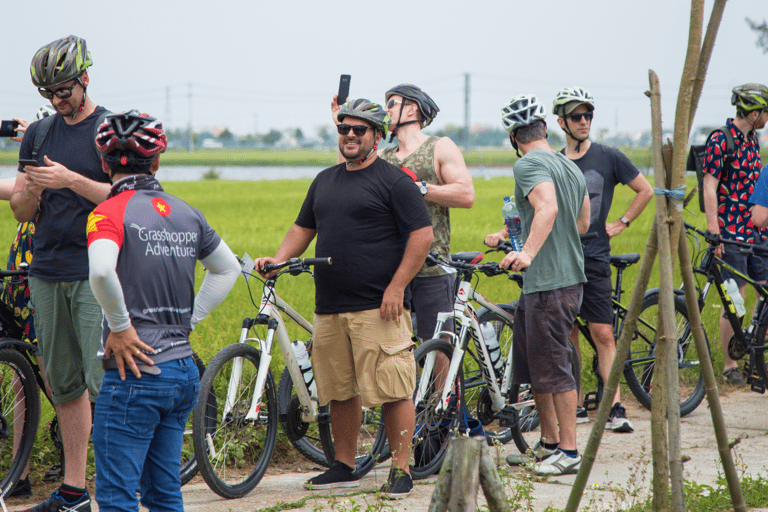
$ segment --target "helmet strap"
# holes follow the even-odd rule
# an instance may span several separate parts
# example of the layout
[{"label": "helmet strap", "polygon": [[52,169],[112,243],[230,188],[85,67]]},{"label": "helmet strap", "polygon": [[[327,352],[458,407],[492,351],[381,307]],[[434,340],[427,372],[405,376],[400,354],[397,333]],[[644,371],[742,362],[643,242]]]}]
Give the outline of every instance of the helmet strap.
[{"label": "helmet strap", "polygon": [[[516,150],[516,154],[519,159],[521,156],[519,152],[519,150],[517,142],[516,142],[514,133],[510,134],[510,140],[512,147]],[[516,129],[515,132],[517,131]]]},{"label": "helmet strap", "polygon": [[410,124],[419,122],[415,120],[405,122],[405,123],[401,122],[402,115],[406,100],[404,96],[403,99],[400,104],[400,107],[398,117],[398,122],[395,126],[390,132],[389,142],[393,142],[397,132],[400,127]]},{"label": "helmet strap", "polygon": [[72,114],[72,118],[75,119],[75,117],[78,113],[83,111],[85,105],[87,92],[87,88],[80,79],[79,75],[77,79],[76,79],[78,84],[80,84],[83,88],[83,95],[80,106],[79,107],[77,111]]}]

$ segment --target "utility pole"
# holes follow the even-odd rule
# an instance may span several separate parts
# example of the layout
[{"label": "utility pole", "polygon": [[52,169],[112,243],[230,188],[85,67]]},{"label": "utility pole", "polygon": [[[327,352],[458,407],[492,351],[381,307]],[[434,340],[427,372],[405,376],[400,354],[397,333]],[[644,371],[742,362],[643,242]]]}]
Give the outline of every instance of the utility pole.
[{"label": "utility pole", "polygon": [[166,89],[166,105],[165,122],[166,130],[170,130],[171,120],[171,114],[170,93],[171,90],[169,85]]},{"label": "utility pole", "polygon": [[465,111],[464,120],[465,142],[468,146],[470,138],[469,136],[470,118],[470,74],[465,72]]},{"label": "utility pole", "polygon": [[194,149],[194,145],[192,129],[193,102],[192,91],[192,83],[188,83],[188,102],[189,112],[187,132],[188,134],[188,149],[191,153]]}]

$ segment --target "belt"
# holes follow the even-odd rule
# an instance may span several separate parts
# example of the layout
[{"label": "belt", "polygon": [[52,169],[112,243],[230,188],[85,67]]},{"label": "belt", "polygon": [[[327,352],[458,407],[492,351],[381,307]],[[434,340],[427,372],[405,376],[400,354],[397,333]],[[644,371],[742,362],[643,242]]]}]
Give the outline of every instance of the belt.
[{"label": "belt", "polygon": [[[158,375],[161,373],[161,369],[159,367],[140,363],[135,364],[141,372],[152,375]],[[107,360],[102,360],[102,365],[104,369],[118,369],[115,359],[111,359]],[[127,365],[125,369],[128,369]]]}]

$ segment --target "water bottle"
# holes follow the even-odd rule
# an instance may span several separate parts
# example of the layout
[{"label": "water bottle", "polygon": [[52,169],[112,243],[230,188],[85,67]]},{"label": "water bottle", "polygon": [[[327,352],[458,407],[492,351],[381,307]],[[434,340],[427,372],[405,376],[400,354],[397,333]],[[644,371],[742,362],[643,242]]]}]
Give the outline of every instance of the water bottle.
[{"label": "water bottle", "polygon": [[314,378],[311,364],[305,344],[301,341],[294,341],[291,345],[306,384],[312,398],[317,398],[316,384]]},{"label": "water bottle", "polygon": [[504,372],[504,361],[501,355],[501,351],[494,326],[491,322],[486,322],[481,324],[480,325],[480,331],[489,353],[490,359],[498,379],[503,378]]},{"label": "water bottle", "polygon": [[520,217],[514,201],[507,195],[504,199],[504,203],[502,209],[503,218],[515,251],[520,252],[523,247],[521,236],[522,229]]},{"label": "water bottle", "polygon": [[737,284],[733,278],[730,278],[724,282],[726,290],[731,299],[735,309],[736,309],[736,313],[739,318],[743,317],[745,313],[745,308],[744,303]]}]

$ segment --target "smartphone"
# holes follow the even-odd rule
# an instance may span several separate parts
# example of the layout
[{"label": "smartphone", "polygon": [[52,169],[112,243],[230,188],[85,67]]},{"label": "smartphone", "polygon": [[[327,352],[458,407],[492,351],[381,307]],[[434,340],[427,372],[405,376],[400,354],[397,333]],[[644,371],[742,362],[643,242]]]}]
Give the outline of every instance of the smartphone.
[{"label": "smartphone", "polygon": [[0,137],[16,137],[17,133],[18,122],[13,120],[2,120],[0,123]]},{"label": "smartphone", "polygon": [[342,106],[347,100],[349,96],[349,92],[351,77],[350,75],[342,74],[340,78],[337,103]]},{"label": "smartphone", "polygon": [[19,164],[22,168],[23,169],[19,172],[25,172],[24,167],[27,166],[33,166],[38,167],[41,165],[34,159],[19,159]]}]

